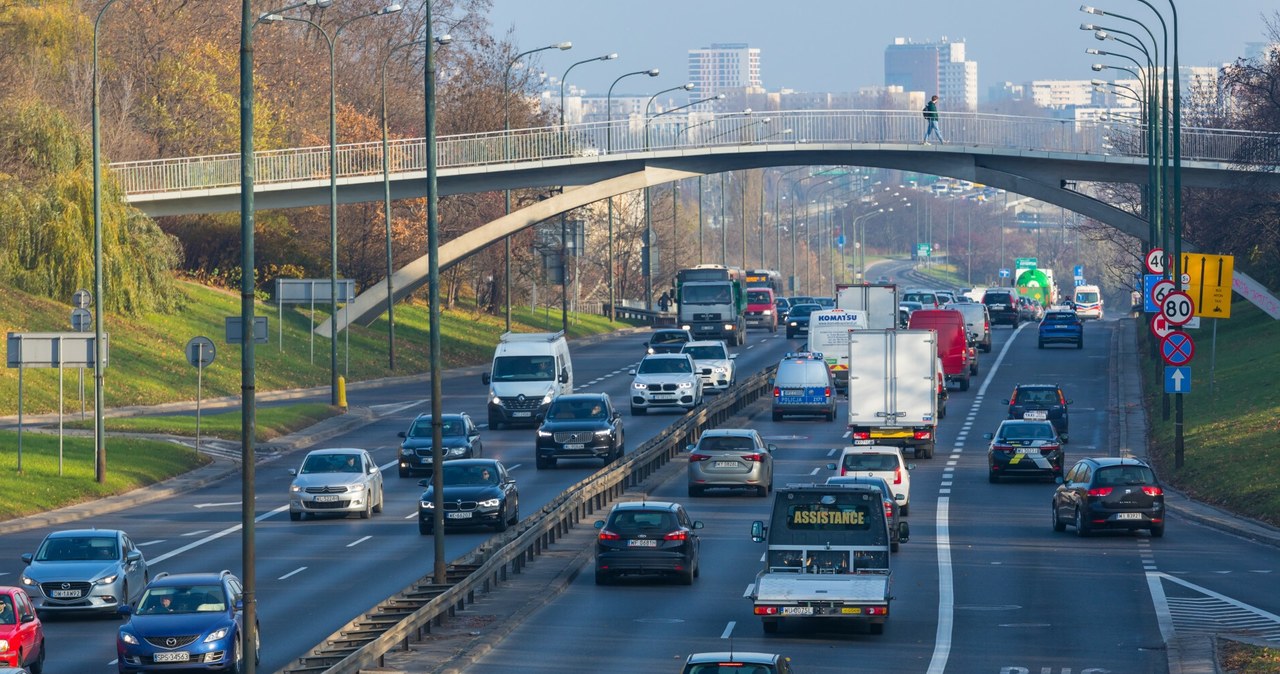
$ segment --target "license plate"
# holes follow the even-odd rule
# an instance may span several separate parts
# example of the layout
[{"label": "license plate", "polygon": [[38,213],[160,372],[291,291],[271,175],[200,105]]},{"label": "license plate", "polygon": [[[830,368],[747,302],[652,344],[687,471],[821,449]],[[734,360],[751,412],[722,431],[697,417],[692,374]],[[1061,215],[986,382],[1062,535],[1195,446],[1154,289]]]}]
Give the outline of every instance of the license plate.
[{"label": "license plate", "polygon": [[996,310],[1002,310],[1006,308],[1006,305],[1002,304],[991,304],[989,309]]},{"label": "license plate", "polygon": [[1140,513],[1120,513],[1116,515],[1116,520],[1141,520],[1144,516]]},{"label": "license plate", "polygon": [[735,468],[739,466],[738,462],[734,461],[714,461],[714,467],[719,468]]},{"label": "license plate", "polygon": [[1026,455],[1024,454],[1029,454],[1038,453],[1037,449],[1025,447],[1020,447],[1016,449],[1016,453]]},{"label": "license plate", "polygon": [[628,541],[628,547],[657,547],[657,541],[650,539],[634,539]]},{"label": "license plate", "polygon": [[798,397],[803,395],[803,390],[799,389],[784,389],[781,393],[781,395],[786,396],[794,396]]},{"label": "license plate", "polygon": [[1048,415],[1047,411],[1043,410],[1032,410],[1024,412],[1023,419],[1030,420],[1046,420]]},{"label": "license plate", "polygon": [[82,596],[81,590],[54,590],[49,593],[52,598],[78,598]]},{"label": "license plate", "polygon": [[569,450],[580,450],[585,449],[585,443],[569,443],[564,445],[564,449]]},{"label": "license plate", "polygon": [[533,413],[526,411],[522,412],[513,412],[512,415],[514,417],[531,417]]},{"label": "license plate", "polygon": [[338,495],[318,495],[314,497],[314,501],[319,502],[337,502],[339,499]]},{"label": "license plate", "polygon": [[807,606],[792,606],[790,607],[782,607],[781,612],[782,615],[813,615],[813,607]]},{"label": "license plate", "polygon": [[469,519],[473,516],[471,512],[450,512],[446,514],[446,519]]},{"label": "license plate", "polygon": [[153,662],[188,662],[190,659],[190,654],[185,651],[176,651],[172,652],[158,652],[153,655]]}]

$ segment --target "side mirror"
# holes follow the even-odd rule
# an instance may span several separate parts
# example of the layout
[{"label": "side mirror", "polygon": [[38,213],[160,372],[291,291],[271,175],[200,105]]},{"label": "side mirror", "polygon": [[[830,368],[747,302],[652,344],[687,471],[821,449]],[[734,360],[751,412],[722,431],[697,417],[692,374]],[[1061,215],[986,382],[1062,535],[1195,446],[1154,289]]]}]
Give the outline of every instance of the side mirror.
[{"label": "side mirror", "polygon": [[1067,399],[1066,404],[1069,405],[1073,404],[1073,400],[1068,400]]},{"label": "side mirror", "polygon": [[766,529],[762,521],[757,520],[752,522],[751,527],[751,537],[753,541],[759,543],[764,541]]},{"label": "side mirror", "polygon": [[429,479],[423,479],[418,481],[418,485],[422,487],[428,487],[432,486],[432,481]]},{"label": "side mirror", "polygon": [[732,354],[729,354],[729,360],[733,360],[737,359],[738,355],[739,354],[734,353],[730,353]]},{"label": "side mirror", "polygon": [[1001,404],[1007,405],[1012,404],[1009,402],[1011,401],[1006,399],[1001,401],[1003,403]]},{"label": "side mirror", "polygon": [[21,555],[21,560],[24,564],[28,565],[32,563],[33,557],[33,553],[25,553]]},{"label": "side mirror", "polygon": [[569,374],[567,369],[562,369],[558,378],[559,383],[568,383],[569,379]]},{"label": "side mirror", "polygon": [[402,431],[398,433],[398,437],[402,439],[407,439],[407,432],[403,431]]},{"label": "side mirror", "polygon": [[906,467],[908,471],[913,471],[916,467],[917,466],[913,463],[908,463],[907,462]]},{"label": "side mirror", "polygon": [[140,550],[132,550],[127,553],[125,557],[125,561],[129,563],[136,563],[142,560],[143,556]]},{"label": "side mirror", "polygon": [[234,603],[233,608],[238,611],[243,611],[244,605],[242,599],[237,599]]},{"label": "side mirror", "polygon": [[837,467],[835,463],[830,463],[826,464],[826,469],[834,471]]},{"label": "side mirror", "polygon": [[766,447],[768,451],[773,452],[777,450],[777,449],[776,445],[772,444],[767,444]]},{"label": "side mirror", "polygon": [[983,435],[983,439],[988,440],[992,440],[994,436],[992,433],[984,433]]},{"label": "side mirror", "polygon": [[1065,483],[1063,477],[1059,476],[1055,478],[1055,484],[1061,485]]},{"label": "side mirror", "polygon": [[534,418],[537,422],[541,423],[545,419],[545,415],[540,412],[535,414]]},{"label": "side mirror", "polygon": [[20,618],[20,622],[23,624],[34,622],[36,618],[35,614],[31,613],[23,613]]},{"label": "side mirror", "polygon": [[910,535],[910,530],[909,523],[902,521],[898,524],[899,536],[899,542],[908,542]]},{"label": "side mirror", "polygon": [[132,615],[133,611],[133,607],[127,604],[123,604],[117,607],[117,615],[126,617]]},{"label": "side mirror", "polygon": [[702,521],[696,520],[693,523],[693,529],[700,529],[704,528],[704,524]]},{"label": "side mirror", "polygon": [[646,347],[646,348],[650,346],[650,342],[646,341],[642,343],[642,346]]},{"label": "side mirror", "polygon": [[630,369],[629,371],[628,369],[628,374],[632,376],[635,376],[637,373],[635,369]]},{"label": "side mirror", "polygon": [[291,468],[289,469],[288,470],[288,474],[292,476],[297,476],[298,472],[296,468]]},{"label": "side mirror", "polygon": [[488,371],[481,374],[482,384],[488,386],[491,382],[491,375]]},{"label": "side mirror", "polygon": [[375,465],[371,465],[368,470],[368,474],[372,475],[378,473],[380,469]]},{"label": "side mirror", "polygon": [[616,421],[621,419],[622,417],[621,412],[617,411],[614,411],[611,416],[611,420]]},{"label": "side mirror", "polygon": [[685,446],[686,451],[691,452],[695,450],[696,446],[692,444],[689,444]]},{"label": "side mirror", "polygon": [[602,520],[596,520],[594,523],[594,528],[599,529],[603,529],[606,523]]}]

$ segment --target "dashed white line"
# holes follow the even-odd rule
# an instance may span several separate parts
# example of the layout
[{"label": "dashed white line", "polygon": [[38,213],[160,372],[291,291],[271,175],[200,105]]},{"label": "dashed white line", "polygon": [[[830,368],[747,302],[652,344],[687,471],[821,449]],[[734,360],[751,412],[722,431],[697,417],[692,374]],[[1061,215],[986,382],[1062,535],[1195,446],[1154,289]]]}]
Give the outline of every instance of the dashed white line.
[{"label": "dashed white line", "polygon": [[157,539],[159,540],[154,540],[142,542],[136,544],[137,547],[144,547],[154,545],[165,542],[166,539]]},{"label": "dashed white line", "polygon": [[373,536],[367,535],[356,540],[349,544],[345,547],[351,548],[356,546],[363,542],[369,540]]},{"label": "dashed white line", "polygon": [[810,475],[812,476],[817,475],[820,469],[816,467],[811,471]]},{"label": "dashed white line", "polygon": [[828,451],[827,456],[830,457],[835,455],[839,449],[840,448],[833,448]]},{"label": "dashed white line", "polygon": [[307,569],[309,567],[302,566],[278,578],[278,580],[284,580],[289,578]]},{"label": "dashed white line", "polygon": [[736,624],[736,621],[729,621],[725,629],[720,638],[725,639],[730,638],[733,630]]},{"label": "dashed white line", "polygon": [[754,587],[754,584],[749,584],[744,591],[742,597],[749,597]]},{"label": "dashed white line", "polygon": [[207,529],[197,530],[181,534],[181,536],[186,537],[194,536],[206,533],[210,530]]}]

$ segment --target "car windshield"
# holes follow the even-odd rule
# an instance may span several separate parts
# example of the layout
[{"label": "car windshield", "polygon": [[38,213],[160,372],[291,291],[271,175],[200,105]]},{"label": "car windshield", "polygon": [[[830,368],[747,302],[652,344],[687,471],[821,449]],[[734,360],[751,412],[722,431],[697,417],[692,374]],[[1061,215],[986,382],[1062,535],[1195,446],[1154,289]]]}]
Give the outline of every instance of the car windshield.
[{"label": "car windshield", "polygon": [[919,302],[922,304],[937,304],[936,297],[931,293],[909,292],[903,295],[903,299],[907,301]]},{"label": "car windshield", "polygon": [[984,295],[983,302],[986,304],[1008,304],[1012,302],[1011,295],[1005,293],[988,293]]},{"label": "car windshield", "polygon": [[506,356],[494,358],[492,378],[498,381],[550,381],[554,379],[554,356],[546,355],[542,356]]},{"label": "car windshield", "polygon": [[753,451],[755,448],[752,438],[745,436],[726,436],[703,436],[697,446],[697,451]]},{"label": "car windshield", "polygon": [[637,371],[638,374],[661,374],[684,373],[691,373],[692,370],[688,360],[683,358],[647,358],[642,360]]},{"label": "car windshield", "polygon": [[[447,417],[442,419],[442,437],[460,437],[466,434],[466,426],[461,418],[451,418]],[[431,416],[416,419],[407,435],[411,438],[428,438],[432,437]]]},{"label": "car windshield", "polygon": [[607,528],[616,533],[623,535],[650,532],[661,532],[670,531],[678,527],[674,514],[669,511],[656,511],[648,510],[628,509],[614,512],[610,518]]},{"label": "car windshield", "polygon": [[843,467],[847,470],[862,471],[892,471],[898,468],[898,457],[891,454],[869,453],[854,453],[845,455],[842,462]]},{"label": "car windshield", "polygon": [[360,473],[362,469],[360,458],[358,454],[310,454],[305,460],[300,472],[302,474],[333,473]]},{"label": "car windshield", "polygon": [[498,482],[496,469],[488,465],[458,465],[445,463],[442,476],[443,482],[446,486],[469,486],[496,485]]},{"label": "car windshield", "polygon": [[731,662],[726,664],[716,663],[698,664],[690,665],[683,674],[774,674],[776,670],[771,665]]},{"label": "car windshield", "polygon": [[804,304],[800,305],[793,305],[790,310],[788,315],[792,318],[806,318],[814,311],[822,310],[820,306],[815,304]]},{"label": "car windshield", "polygon": [[0,595],[0,625],[7,625],[16,624],[16,615],[10,595]]},{"label": "car windshield", "polygon": [[208,585],[172,586],[153,587],[147,590],[138,605],[136,613],[140,615],[148,615],[222,612],[227,610],[224,594],[221,585]]},{"label": "car windshield", "polygon": [[1075,301],[1081,303],[1094,303],[1098,302],[1099,295],[1095,292],[1088,292],[1078,291],[1075,296]]},{"label": "car windshield", "polygon": [[1035,423],[1015,422],[1013,423],[1006,423],[1002,425],[996,439],[1005,441],[1012,440],[1051,440],[1055,437],[1052,425],[1048,423]]},{"label": "car windshield", "polygon": [[78,536],[76,537],[59,537],[46,539],[33,559],[38,562],[112,560],[120,558],[118,545],[115,537],[99,536]]},{"label": "car windshield", "polygon": [[1155,478],[1153,473],[1147,466],[1133,465],[1120,465],[1101,468],[1097,471],[1095,481],[1098,486],[1123,486],[1146,485],[1155,484]]},{"label": "car windshield", "polygon": [[684,331],[664,331],[662,332],[655,332],[650,339],[650,344],[677,344],[689,341],[688,336]]},{"label": "car windshield", "polygon": [[1062,312],[1052,312],[1044,314],[1043,322],[1048,323],[1064,323],[1073,324],[1077,322],[1078,318],[1074,313]]},{"label": "car windshield", "polygon": [[684,347],[683,352],[689,355],[696,360],[723,360],[727,358],[724,347],[717,345],[712,346],[690,346]]},{"label": "car windshield", "polygon": [[600,399],[588,399],[586,400],[556,400],[549,408],[546,416],[547,420],[599,420],[607,418],[606,408]]},{"label": "car windshield", "polygon": [[888,500],[892,500],[892,496],[886,482],[881,478],[860,477],[848,476],[835,476],[827,479],[827,484],[840,484],[867,485],[872,486],[880,490],[883,496]]},{"label": "car windshield", "polygon": [[747,292],[747,301],[751,304],[767,304],[771,302],[770,295],[768,292],[752,291]]},{"label": "car windshield", "polygon": [[1015,404],[1024,405],[1055,405],[1059,403],[1058,395],[1054,389],[1021,389],[1017,392]]}]

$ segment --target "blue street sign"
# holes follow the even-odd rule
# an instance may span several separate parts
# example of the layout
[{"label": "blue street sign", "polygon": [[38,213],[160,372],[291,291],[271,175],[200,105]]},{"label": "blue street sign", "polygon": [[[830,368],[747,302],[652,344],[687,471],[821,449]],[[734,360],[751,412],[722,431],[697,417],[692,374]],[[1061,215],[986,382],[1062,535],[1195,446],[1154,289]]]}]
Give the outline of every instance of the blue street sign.
[{"label": "blue street sign", "polygon": [[999,278],[1006,278],[1010,277],[1011,273],[1009,269],[999,269]]},{"label": "blue street sign", "polygon": [[1076,265],[1073,270],[1073,277],[1084,277],[1083,270],[1084,269],[1083,265]]},{"label": "blue street sign", "polygon": [[1172,366],[1166,366],[1164,379],[1165,383],[1165,393],[1189,393],[1191,390],[1191,367],[1187,366],[1176,367]]},{"label": "blue street sign", "polygon": [[840,234],[837,238],[836,242],[838,247],[842,247],[845,245],[846,241],[844,234]]},{"label": "blue street sign", "polygon": [[1143,281],[1144,313],[1156,313],[1160,312],[1160,307],[1156,305],[1151,296],[1154,285],[1163,279],[1163,275],[1159,274],[1143,274]]}]

